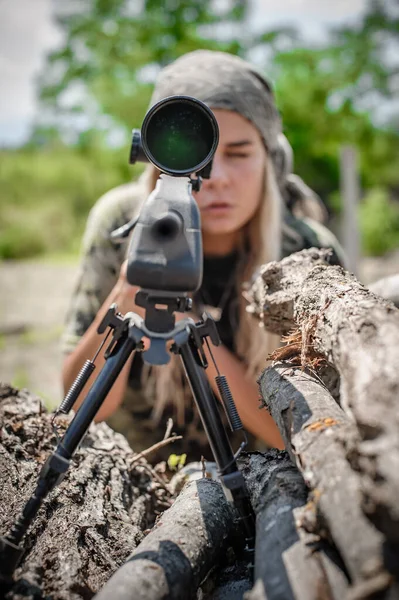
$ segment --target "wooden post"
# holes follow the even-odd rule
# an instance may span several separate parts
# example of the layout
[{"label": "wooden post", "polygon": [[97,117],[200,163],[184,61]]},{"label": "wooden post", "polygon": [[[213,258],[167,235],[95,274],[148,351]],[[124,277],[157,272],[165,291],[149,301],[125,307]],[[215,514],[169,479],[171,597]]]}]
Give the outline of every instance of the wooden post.
[{"label": "wooden post", "polygon": [[340,155],[340,180],[341,196],[343,205],[342,222],[341,221],[343,247],[346,253],[348,270],[357,275],[358,273],[360,257],[360,232],[358,220],[358,208],[360,197],[360,189],[358,167],[358,155],[355,147],[347,145],[341,148]]}]

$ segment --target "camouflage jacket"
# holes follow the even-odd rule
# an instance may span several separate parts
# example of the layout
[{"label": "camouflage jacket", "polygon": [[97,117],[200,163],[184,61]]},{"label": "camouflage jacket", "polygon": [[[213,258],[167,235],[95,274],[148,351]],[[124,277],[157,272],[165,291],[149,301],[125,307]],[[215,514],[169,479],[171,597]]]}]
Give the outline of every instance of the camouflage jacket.
[{"label": "camouflage jacket", "polygon": [[[63,352],[68,353],[73,350],[94,319],[96,314],[112,290],[118,278],[121,265],[126,256],[128,241],[118,242],[110,241],[109,233],[128,222],[138,212],[145,197],[145,189],[143,177],[138,182],[122,185],[105,194],[91,210],[83,239],[81,260],[77,279],[66,320],[62,342]],[[142,388],[140,380],[142,365],[141,356],[137,353],[133,359],[127,391],[122,406],[107,420],[111,427],[124,434],[135,451],[140,451],[163,438],[167,417],[173,416],[173,407],[167,407],[164,413],[162,424],[155,427],[151,418],[155,398],[147,389]],[[320,224],[309,219],[298,219],[287,211],[283,228],[282,257],[308,247],[329,247],[333,249],[332,263],[343,263],[342,251],[336,239],[330,231]],[[153,459],[161,459],[171,453],[189,453],[189,458],[197,460],[202,454],[208,459],[212,459],[196,412],[188,407],[185,422],[183,440]],[[221,259],[204,259],[204,278],[202,288],[207,288],[208,295],[218,297],[226,285],[226,278],[235,266],[235,255]],[[220,322],[220,336],[225,345],[234,351],[233,331],[238,325],[231,322],[233,299],[227,303]],[[178,433],[180,428],[174,427]]]}]

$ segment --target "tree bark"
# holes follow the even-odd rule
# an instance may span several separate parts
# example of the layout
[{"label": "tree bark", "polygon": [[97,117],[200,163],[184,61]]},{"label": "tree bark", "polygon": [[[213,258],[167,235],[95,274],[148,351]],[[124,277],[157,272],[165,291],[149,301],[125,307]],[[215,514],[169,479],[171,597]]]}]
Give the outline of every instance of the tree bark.
[{"label": "tree bark", "polygon": [[361,437],[350,454],[352,466],[360,471],[363,494],[363,508],[372,521],[385,535],[391,544],[399,544],[399,437],[399,412],[397,408],[399,388],[399,312],[393,304],[373,294],[341,267],[328,266],[325,261],[325,250],[309,249],[290,256],[278,263],[272,263],[263,269],[249,295],[252,301],[252,310],[271,331],[283,333],[294,326],[300,326],[304,340],[311,340],[312,348],[324,356],[339,372],[341,383],[341,403],[346,412],[355,420]]},{"label": "tree bark", "polygon": [[201,479],[189,483],[185,486],[172,507],[165,512],[148,535],[137,547],[126,563],[117,571],[96,597],[96,600],[160,600],[166,598],[173,600],[186,600],[195,597],[198,586],[210,570],[217,562],[222,550],[226,548],[227,538],[233,527],[233,513],[220,484],[210,479]]},{"label": "tree bark", "polygon": [[318,600],[322,598],[334,600],[335,596],[333,589],[342,591],[347,585],[345,575],[337,568],[340,574],[336,581],[329,582],[321,557],[329,565],[334,554],[333,549],[318,537],[309,535],[302,526],[302,521],[298,517],[298,510],[302,510],[307,504],[308,491],[302,477],[285,452],[270,450],[266,454],[252,453],[240,460],[256,514],[256,540],[254,589],[245,597],[249,599],[276,600]]},{"label": "tree bark", "polygon": [[[227,501],[219,483],[206,479],[190,484],[172,507],[153,526],[156,519],[174,500],[171,487],[160,469],[151,467],[143,456],[135,454],[124,438],[104,424],[92,424],[64,479],[48,496],[22,542],[25,552],[20,565],[16,570],[12,587],[0,595],[8,600],[46,600],[88,600],[100,592],[99,597],[115,597],[113,572],[117,583],[126,572],[122,567],[135,547],[134,557],[126,566],[137,568],[137,572],[131,573],[130,587],[135,598],[163,598],[162,584],[171,587],[164,593],[171,597],[187,598],[196,593],[198,586],[210,570],[216,572],[204,589],[204,598],[239,598],[250,585],[243,566],[237,565],[232,576],[230,566],[219,572],[215,568],[219,561],[225,565],[226,539],[234,524],[232,507]],[[7,535],[36,486],[42,465],[55,448],[56,437],[51,424],[52,416],[45,411],[39,398],[30,394],[27,390],[19,391],[0,383],[0,483],[2,490],[0,501],[0,534]],[[71,419],[58,417],[61,435]],[[113,589],[108,596],[109,585]],[[111,577],[110,583],[102,588]]]},{"label": "tree bark", "polygon": [[309,249],[293,254],[278,262],[271,262],[261,267],[259,275],[245,295],[250,303],[247,310],[255,315],[262,323],[268,331],[281,335],[286,334],[297,326],[294,316],[294,304],[297,295],[301,294],[302,285],[305,278],[316,265],[329,266],[327,261],[330,250]]},{"label": "tree bark", "polygon": [[[355,426],[316,377],[300,368],[277,363],[265,370],[260,379],[261,396],[279,428],[291,458],[298,467],[311,491],[311,497],[303,518],[307,526],[317,534],[332,539],[341,556],[352,583],[351,594],[361,587],[375,592],[378,585],[381,592],[389,586],[391,578],[383,566],[383,551],[384,537],[368,520],[361,509],[360,476],[352,470],[346,458],[346,452],[358,442],[358,435]],[[369,586],[362,586],[367,581]]]},{"label": "tree bark", "polygon": [[[144,537],[144,531],[152,526],[156,515],[171,505],[171,495],[163,483],[154,479],[144,457],[136,464],[133,460],[135,455],[123,437],[115,433],[105,424],[91,426],[63,482],[48,496],[23,541],[25,555],[15,574],[15,583],[6,595],[7,600],[14,600],[26,598],[61,600],[85,600],[92,598]],[[0,482],[1,492],[0,531],[6,535],[35,488],[41,466],[54,448],[56,440],[51,424],[51,415],[46,413],[39,398],[5,385],[0,385]],[[66,417],[60,428],[64,429],[68,422]]]}]

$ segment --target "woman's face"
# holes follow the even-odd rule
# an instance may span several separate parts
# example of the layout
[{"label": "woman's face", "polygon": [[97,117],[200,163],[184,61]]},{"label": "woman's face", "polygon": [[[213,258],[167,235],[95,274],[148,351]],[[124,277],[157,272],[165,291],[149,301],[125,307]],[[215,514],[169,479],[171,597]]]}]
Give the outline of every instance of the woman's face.
[{"label": "woman's face", "polygon": [[226,110],[217,109],[213,110],[219,126],[220,140],[213,161],[211,178],[203,181],[200,192],[194,194],[200,210],[201,216],[204,251],[209,254],[224,254],[232,251],[237,243],[239,232],[255,213],[263,195],[265,163],[266,152],[259,133],[253,125],[238,113]]}]

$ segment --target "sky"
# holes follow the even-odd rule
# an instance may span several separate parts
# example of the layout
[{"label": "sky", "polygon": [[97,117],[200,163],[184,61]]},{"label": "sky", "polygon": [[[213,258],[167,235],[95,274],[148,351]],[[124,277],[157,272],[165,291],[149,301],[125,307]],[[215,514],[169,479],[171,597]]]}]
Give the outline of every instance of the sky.
[{"label": "sky", "polygon": [[[60,32],[52,21],[52,6],[58,2],[66,2],[70,0],[0,0],[0,79],[2,92],[0,96],[0,146],[11,146],[23,143],[29,134],[29,129],[37,110],[35,78],[43,67],[46,53],[55,48],[61,43],[62,37]],[[365,0],[249,0],[253,2],[252,23],[260,26],[269,25],[291,24],[299,27],[305,37],[321,39],[326,26],[354,20],[359,17],[366,4]]]}]

